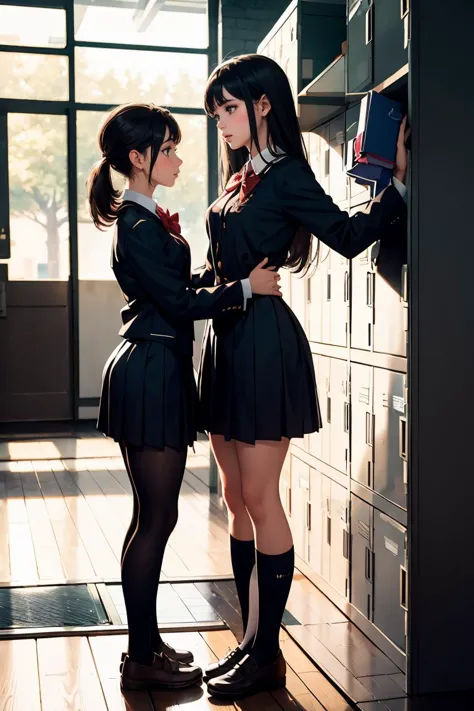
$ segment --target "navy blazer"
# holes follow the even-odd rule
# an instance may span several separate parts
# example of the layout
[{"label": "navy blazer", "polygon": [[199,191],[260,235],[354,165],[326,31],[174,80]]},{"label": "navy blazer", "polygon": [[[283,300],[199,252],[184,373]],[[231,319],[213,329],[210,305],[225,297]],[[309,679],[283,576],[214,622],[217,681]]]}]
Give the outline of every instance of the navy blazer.
[{"label": "navy blazer", "polygon": [[193,351],[194,330],[193,320],[213,318],[226,310],[243,308],[244,295],[241,281],[205,289],[194,289],[191,274],[191,257],[189,247],[185,242],[176,238],[167,231],[159,218],[144,207],[132,202],[123,202],[117,222],[112,251],[112,268],[127,303],[121,311],[122,323],[119,335],[131,340],[146,340],[160,342],[180,353],[191,355]]}]

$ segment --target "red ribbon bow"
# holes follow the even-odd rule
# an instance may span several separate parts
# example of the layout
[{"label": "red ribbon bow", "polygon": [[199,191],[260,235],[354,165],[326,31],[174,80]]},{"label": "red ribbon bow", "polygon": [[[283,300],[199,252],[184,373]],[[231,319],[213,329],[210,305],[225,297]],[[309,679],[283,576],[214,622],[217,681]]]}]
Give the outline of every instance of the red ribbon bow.
[{"label": "red ribbon bow", "polygon": [[157,206],[157,214],[167,231],[174,233],[181,236],[181,228],[179,222],[179,214],[175,213],[171,216],[169,210],[164,210],[159,206]]},{"label": "red ribbon bow", "polygon": [[232,176],[225,187],[225,192],[232,192],[240,185],[241,187],[239,193],[239,199],[242,203],[247,195],[251,193],[260,181],[260,176],[256,174],[250,162],[248,162],[240,171]]}]

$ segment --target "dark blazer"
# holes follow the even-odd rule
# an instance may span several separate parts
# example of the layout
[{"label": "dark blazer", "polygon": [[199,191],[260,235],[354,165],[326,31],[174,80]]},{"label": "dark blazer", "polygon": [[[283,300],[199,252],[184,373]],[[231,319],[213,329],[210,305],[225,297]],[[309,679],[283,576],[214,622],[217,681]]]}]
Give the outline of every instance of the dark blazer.
[{"label": "dark blazer", "polygon": [[172,236],[165,228],[159,218],[137,203],[125,202],[122,207],[117,222],[112,251],[112,268],[127,303],[121,311],[122,325],[119,335],[131,340],[144,340],[160,342],[183,354],[192,354],[194,334],[193,320],[212,318],[229,309],[243,309],[243,290],[240,281],[234,283],[196,291],[192,287],[190,250],[186,243]]}]

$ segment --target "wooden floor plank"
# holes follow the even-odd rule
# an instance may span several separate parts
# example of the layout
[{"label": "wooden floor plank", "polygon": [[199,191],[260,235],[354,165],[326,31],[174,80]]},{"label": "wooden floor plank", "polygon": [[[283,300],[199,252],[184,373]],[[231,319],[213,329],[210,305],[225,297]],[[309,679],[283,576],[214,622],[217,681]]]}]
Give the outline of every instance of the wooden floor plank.
[{"label": "wooden floor plank", "polygon": [[10,582],[11,578],[10,563],[9,534],[8,525],[8,505],[5,481],[5,471],[1,469],[0,474],[0,582],[3,583]]},{"label": "wooden floor plank", "polygon": [[107,706],[87,638],[83,637],[39,639],[37,643],[38,653],[38,663],[42,704],[42,711],[107,711]]},{"label": "wooden floor plank", "polygon": [[11,579],[16,582],[32,582],[38,579],[38,573],[32,536],[20,476],[20,471],[27,471],[32,468],[30,462],[12,463],[12,471],[5,473],[5,488],[7,499],[7,514],[9,539]]},{"label": "wooden floor plank", "polygon": [[0,711],[41,711],[36,644],[35,640],[6,640],[0,642]]}]

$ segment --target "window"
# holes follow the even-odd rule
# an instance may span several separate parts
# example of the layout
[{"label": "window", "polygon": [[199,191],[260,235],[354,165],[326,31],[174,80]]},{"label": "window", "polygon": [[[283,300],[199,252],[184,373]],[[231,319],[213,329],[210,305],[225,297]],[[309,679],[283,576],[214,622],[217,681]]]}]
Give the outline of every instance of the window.
[{"label": "window", "polygon": [[0,98],[46,100],[56,101],[68,99],[68,58],[64,56],[43,55],[9,52],[0,52]]},{"label": "window", "polygon": [[75,0],[75,39],[80,41],[129,44],[138,45],[206,48],[208,44],[207,0],[144,0],[125,0],[115,7],[106,0],[100,0],[90,3],[85,0]]},{"label": "window", "polygon": [[65,11],[61,9],[0,5],[0,44],[18,46],[57,48],[64,48],[66,44],[66,18]]}]

